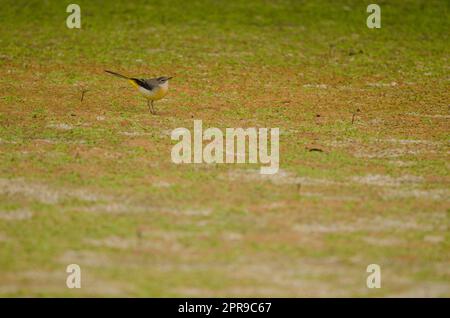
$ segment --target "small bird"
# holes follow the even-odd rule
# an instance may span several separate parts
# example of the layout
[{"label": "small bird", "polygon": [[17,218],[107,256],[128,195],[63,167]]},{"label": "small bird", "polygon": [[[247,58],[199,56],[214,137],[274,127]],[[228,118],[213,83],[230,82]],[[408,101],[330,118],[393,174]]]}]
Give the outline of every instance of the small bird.
[{"label": "small bird", "polygon": [[154,101],[162,99],[166,95],[168,91],[168,81],[173,78],[164,76],[156,78],[144,79],[133,78],[129,77],[107,70],[104,71],[120,78],[127,79],[147,100],[147,104],[151,113],[156,115],[156,112],[153,105]]}]

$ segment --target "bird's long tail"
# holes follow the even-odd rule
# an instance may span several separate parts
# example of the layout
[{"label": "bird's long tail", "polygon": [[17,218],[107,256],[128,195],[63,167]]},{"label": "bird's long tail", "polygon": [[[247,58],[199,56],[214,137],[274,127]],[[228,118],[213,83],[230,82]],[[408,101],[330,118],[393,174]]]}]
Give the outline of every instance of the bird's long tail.
[{"label": "bird's long tail", "polygon": [[104,71],[106,72],[113,75],[118,77],[121,78],[130,80],[132,78],[119,74],[118,73],[107,70]]}]

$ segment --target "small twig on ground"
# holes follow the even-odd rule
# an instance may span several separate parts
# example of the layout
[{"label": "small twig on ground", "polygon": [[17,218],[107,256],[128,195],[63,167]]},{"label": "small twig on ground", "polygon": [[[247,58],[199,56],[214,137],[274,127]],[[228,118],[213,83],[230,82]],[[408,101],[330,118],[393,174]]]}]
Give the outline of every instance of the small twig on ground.
[{"label": "small twig on ground", "polygon": [[136,230],[136,236],[137,240],[136,241],[137,244],[136,248],[139,249],[141,248],[143,235],[143,229],[140,227],[139,226]]},{"label": "small twig on ground", "polygon": [[83,88],[81,90],[81,97],[80,102],[83,102],[84,97],[85,93],[86,93],[90,90]]},{"label": "small twig on ground", "polygon": [[310,152],[323,152],[323,150],[319,148],[313,147],[312,148],[308,148],[306,149]]},{"label": "small twig on ground", "polygon": [[360,110],[359,108],[353,113],[352,118],[352,122],[351,122],[353,126],[356,116],[356,114],[361,111]]}]

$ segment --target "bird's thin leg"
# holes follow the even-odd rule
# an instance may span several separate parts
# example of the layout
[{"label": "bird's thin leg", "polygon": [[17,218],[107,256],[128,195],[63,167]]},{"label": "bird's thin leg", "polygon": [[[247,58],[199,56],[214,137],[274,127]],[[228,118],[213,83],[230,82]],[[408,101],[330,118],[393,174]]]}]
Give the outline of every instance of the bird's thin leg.
[{"label": "bird's thin leg", "polygon": [[154,108],[154,103],[153,105],[154,101],[152,99],[151,104],[152,110],[152,114],[156,114],[156,112]]},{"label": "bird's thin leg", "polygon": [[150,100],[148,99],[147,99],[147,104],[148,108],[150,111],[151,113],[152,111],[150,104]]}]

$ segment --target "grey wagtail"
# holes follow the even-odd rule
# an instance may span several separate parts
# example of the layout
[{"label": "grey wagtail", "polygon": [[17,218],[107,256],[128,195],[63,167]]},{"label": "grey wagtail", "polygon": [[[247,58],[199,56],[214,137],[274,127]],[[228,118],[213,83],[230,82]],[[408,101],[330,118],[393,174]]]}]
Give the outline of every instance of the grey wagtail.
[{"label": "grey wagtail", "polygon": [[153,105],[154,101],[162,99],[166,95],[168,91],[168,81],[173,77],[166,77],[164,76],[156,78],[144,79],[133,78],[122,75],[111,71],[106,70],[104,71],[113,75],[121,78],[126,79],[147,99],[147,104],[151,113],[156,115],[156,112]]}]

